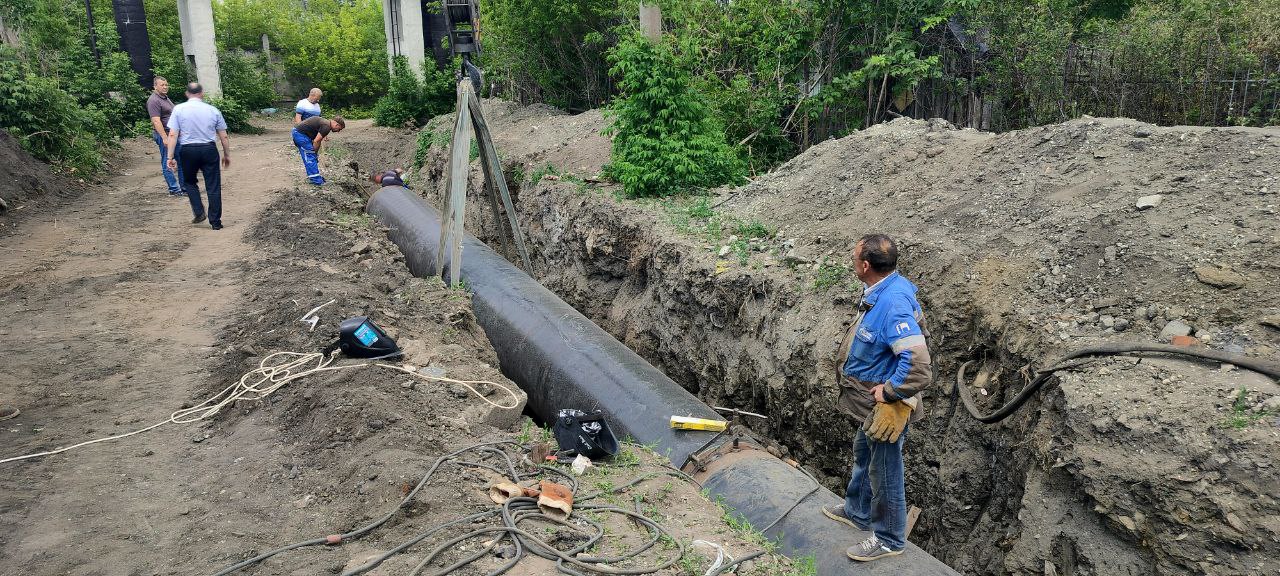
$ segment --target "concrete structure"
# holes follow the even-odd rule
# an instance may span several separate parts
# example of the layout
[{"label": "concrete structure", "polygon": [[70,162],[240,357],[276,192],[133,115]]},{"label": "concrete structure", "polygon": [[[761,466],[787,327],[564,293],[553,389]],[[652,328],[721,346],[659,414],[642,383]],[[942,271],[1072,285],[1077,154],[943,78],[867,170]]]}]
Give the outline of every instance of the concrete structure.
[{"label": "concrete structure", "polygon": [[420,74],[426,53],[426,41],[422,0],[382,0],[384,19],[384,29],[387,40],[388,66],[391,71],[393,59],[398,56],[404,57],[413,73]]},{"label": "concrete structure", "polygon": [[188,65],[194,67],[197,81],[203,85],[206,97],[221,97],[220,73],[214,33],[214,23],[211,5],[211,0],[177,0],[179,20],[183,42],[184,54]]},{"label": "concrete structure", "polygon": [[662,19],[661,10],[658,5],[649,3],[641,2],[639,5],[639,11],[640,27],[646,37],[656,41],[661,39],[662,31]]},{"label": "concrete structure", "polygon": [[392,61],[397,56],[404,56],[414,73],[420,73],[423,64],[430,55],[438,68],[450,67],[452,53],[447,45],[448,29],[441,0],[382,0],[384,19],[384,30],[387,41],[388,67],[392,69]]}]

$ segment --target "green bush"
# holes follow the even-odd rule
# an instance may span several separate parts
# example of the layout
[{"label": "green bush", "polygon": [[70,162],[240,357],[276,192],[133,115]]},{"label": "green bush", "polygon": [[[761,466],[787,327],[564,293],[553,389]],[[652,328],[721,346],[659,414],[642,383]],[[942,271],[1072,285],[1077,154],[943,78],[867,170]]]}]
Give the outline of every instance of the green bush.
[{"label": "green bush", "polygon": [[453,108],[456,100],[455,93],[454,75],[451,70],[438,70],[429,60],[424,66],[421,80],[410,69],[404,57],[396,57],[393,61],[393,71],[387,94],[378,100],[374,109],[375,124],[381,126],[399,127],[411,123],[421,125],[434,116],[447,112]]},{"label": "green bush", "polygon": [[56,163],[73,171],[92,173],[101,168],[102,162],[97,134],[110,132],[106,117],[96,109],[82,107],[72,95],[60,88],[56,80],[29,71],[24,64],[0,52],[0,126],[16,138],[24,149],[37,158]]},{"label": "green bush", "polygon": [[277,6],[268,12],[274,19],[270,27],[273,49],[279,56],[287,75],[295,86],[320,87],[324,92],[324,104],[334,107],[369,104],[382,93],[386,85],[386,46],[380,0],[309,0],[305,4],[292,0],[270,0]]},{"label": "green bush", "polygon": [[250,111],[235,99],[224,97],[222,98],[207,98],[207,103],[219,109],[224,117],[229,132],[254,134],[263,133],[262,129],[252,125],[249,121]]},{"label": "green bush", "polygon": [[622,184],[626,193],[632,196],[663,196],[686,189],[710,187],[742,181],[744,166],[734,151],[726,142],[724,132],[700,96],[692,90],[688,73],[680,64],[670,44],[666,42],[653,42],[636,33],[623,40],[609,52],[610,72],[616,77],[622,94],[609,105],[605,113],[612,121],[606,132],[613,135],[612,160],[605,170],[606,176]]},{"label": "green bush", "polygon": [[271,80],[267,73],[267,64],[263,56],[254,57],[232,53],[222,53],[219,58],[219,65],[223,95],[241,104],[248,110],[258,110],[272,106],[277,99]]}]

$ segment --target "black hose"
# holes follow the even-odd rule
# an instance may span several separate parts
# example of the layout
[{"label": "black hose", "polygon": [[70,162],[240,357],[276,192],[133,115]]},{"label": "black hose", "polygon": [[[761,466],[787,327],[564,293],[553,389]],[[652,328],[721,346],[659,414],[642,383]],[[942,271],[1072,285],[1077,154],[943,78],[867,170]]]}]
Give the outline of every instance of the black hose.
[{"label": "black hose", "polygon": [[[470,446],[445,455],[438,458],[417,484],[400,502],[396,507],[383,516],[360,528],[338,535],[338,542],[342,542],[360,537],[378,528],[395,516],[398,511],[407,506],[440,466],[448,460],[470,450],[491,446],[508,444],[515,445],[516,443],[509,441],[495,441]],[[332,543],[329,537],[321,537],[291,544],[262,554],[228,567],[218,572],[213,576],[225,576],[284,552],[303,547]]]},{"label": "black hose", "polygon": [[984,423],[996,423],[1007,417],[1019,408],[1054,375],[1056,371],[1076,366],[1070,360],[1087,356],[1114,355],[1136,352],[1158,352],[1182,355],[1228,363],[1275,378],[1280,379],[1280,366],[1273,362],[1215,350],[1153,343],[1110,343],[1079,348],[1070,352],[1048,367],[1038,371],[1035,377],[1011,400],[990,414],[982,414],[965,383],[965,372],[972,361],[964,362],[958,370],[954,387],[966,409],[974,419]]}]

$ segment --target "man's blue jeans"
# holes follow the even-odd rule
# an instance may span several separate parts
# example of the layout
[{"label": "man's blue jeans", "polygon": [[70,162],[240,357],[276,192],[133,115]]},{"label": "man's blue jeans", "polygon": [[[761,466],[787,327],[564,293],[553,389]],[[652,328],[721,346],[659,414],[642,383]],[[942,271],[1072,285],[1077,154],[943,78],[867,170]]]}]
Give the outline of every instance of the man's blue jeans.
[{"label": "man's blue jeans", "polygon": [[905,497],[902,451],[907,433],[906,428],[895,443],[879,442],[869,438],[860,428],[854,442],[855,459],[849,484],[847,488],[844,509],[847,516],[863,527],[869,527],[883,544],[891,550],[902,550],[906,544],[906,523],[907,511]]},{"label": "man's blue jeans", "polygon": [[[168,152],[164,137],[153,130],[153,139],[159,148],[162,173],[168,187],[169,193],[174,195],[182,193],[181,182],[181,169],[180,162],[177,175],[168,166]],[[180,145],[175,144],[175,157],[179,156],[180,152]]]},{"label": "man's blue jeans", "polygon": [[312,140],[309,139],[295,128],[292,132],[293,141],[298,150],[302,160],[307,177],[312,184],[322,185],[325,181],[320,172],[317,155]]}]

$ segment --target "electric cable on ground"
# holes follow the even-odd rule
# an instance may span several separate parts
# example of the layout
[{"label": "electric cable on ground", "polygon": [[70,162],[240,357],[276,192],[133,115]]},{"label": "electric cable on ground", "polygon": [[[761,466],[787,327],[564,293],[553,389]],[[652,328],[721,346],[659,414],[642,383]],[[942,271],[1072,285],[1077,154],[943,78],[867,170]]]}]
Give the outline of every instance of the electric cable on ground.
[{"label": "electric cable on ground", "polygon": [[[507,572],[529,553],[555,561],[560,572],[567,574],[581,574],[575,568],[594,573],[626,575],[650,574],[674,565],[684,554],[684,545],[657,522],[640,513],[609,505],[582,504],[603,495],[621,493],[647,480],[666,475],[681,477],[680,473],[665,471],[643,474],[617,487],[575,499],[575,510],[627,515],[652,535],[644,544],[615,557],[582,556],[606,535],[603,524],[583,515],[576,518],[592,527],[589,531],[560,519],[547,516],[538,508],[536,499],[527,497],[510,498],[500,508],[468,515],[430,528],[359,566],[343,572],[341,576],[356,576],[374,569],[387,560],[449,527],[492,517],[500,517],[502,525],[479,528],[453,537],[429,550],[410,571],[411,576],[421,574],[434,560],[460,542],[491,534],[498,534],[473,554],[431,573],[436,576],[449,574],[484,557],[504,540],[510,538],[517,551],[512,559],[488,574],[495,576]],[[522,474],[516,469],[511,456],[497,447],[517,444],[510,441],[495,441],[466,447],[439,457],[394,509],[359,529],[293,543],[250,558],[221,570],[214,576],[225,576],[287,551],[310,546],[339,544],[363,536],[383,525],[408,505],[445,463],[489,469],[501,473],[506,468],[511,480],[517,483],[548,471],[560,471],[535,465],[532,472]],[[586,540],[567,551],[561,551],[519,525],[531,521],[559,524],[582,534]],[[676,543],[675,555],[648,567],[615,567],[609,565],[636,558],[665,538]],[[459,459],[467,451],[499,456],[506,465]]]},{"label": "electric cable on ground", "polygon": [[973,418],[984,423],[996,423],[1006,418],[1020,407],[1058,371],[1075,366],[1070,360],[1090,356],[1123,354],[1133,352],[1161,352],[1194,357],[1232,364],[1275,378],[1280,379],[1280,366],[1274,362],[1215,350],[1151,343],[1109,343],[1079,348],[1069,352],[1047,368],[1039,370],[1036,375],[1013,399],[989,414],[982,413],[968,389],[965,379],[965,373],[972,360],[963,363],[958,371],[953,388],[959,395],[963,405]]}]

